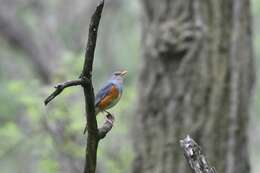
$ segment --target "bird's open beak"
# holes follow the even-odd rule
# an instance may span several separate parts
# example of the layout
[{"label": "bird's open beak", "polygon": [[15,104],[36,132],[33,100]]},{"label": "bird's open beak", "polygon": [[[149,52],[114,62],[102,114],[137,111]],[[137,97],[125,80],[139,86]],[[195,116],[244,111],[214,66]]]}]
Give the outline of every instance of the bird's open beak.
[{"label": "bird's open beak", "polygon": [[123,76],[124,76],[128,73],[125,69],[124,71],[122,71],[120,75]]}]

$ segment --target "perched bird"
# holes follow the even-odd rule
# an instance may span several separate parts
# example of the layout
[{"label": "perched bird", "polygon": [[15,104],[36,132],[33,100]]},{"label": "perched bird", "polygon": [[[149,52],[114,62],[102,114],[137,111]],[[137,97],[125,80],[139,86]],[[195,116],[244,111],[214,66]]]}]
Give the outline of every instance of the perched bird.
[{"label": "perched bird", "polygon": [[[122,71],[120,71],[114,72],[112,76],[108,81],[98,92],[95,98],[95,114],[97,115],[101,112],[106,111],[106,110],[111,108],[117,104],[120,99],[122,95],[123,89],[123,78],[127,73],[126,69]],[[84,135],[87,129],[87,125],[84,131]]]}]

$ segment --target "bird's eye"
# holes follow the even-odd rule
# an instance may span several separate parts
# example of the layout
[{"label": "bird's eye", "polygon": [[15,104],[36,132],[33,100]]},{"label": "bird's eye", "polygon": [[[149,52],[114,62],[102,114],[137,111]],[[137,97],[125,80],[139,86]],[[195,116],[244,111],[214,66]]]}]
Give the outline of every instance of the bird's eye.
[{"label": "bird's eye", "polygon": [[114,75],[120,75],[122,73],[120,72],[114,72]]}]

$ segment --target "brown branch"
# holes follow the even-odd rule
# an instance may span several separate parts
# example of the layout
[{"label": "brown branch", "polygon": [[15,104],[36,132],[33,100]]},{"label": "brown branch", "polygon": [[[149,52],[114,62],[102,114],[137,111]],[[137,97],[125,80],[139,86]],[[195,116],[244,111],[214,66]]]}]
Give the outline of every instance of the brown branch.
[{"label": "brown branch", "polygon": [[83,68],[81,76],[85,76],[87,78],[91,78],[92,74],[93,63],[95,50],[97,37],[97,34],[100,20],[104,4],[104,0],[101,0],[101,1],[97,7],[95,13],[92,15],[89,28],[88,40],[86,48],[84,65]]},{"label": "brown branch", "polygon": [[84,173],[95,173],[96,167],[97,150],[99,139],[97,122],[95,114],[94,97],[94,91],[92,83],[92,70],[94,58],[97,36],[98,29],[104,4],[104,0],[101,0],[94,13],[91,18],[89,29],[88,40],[86,48],[85,59],[85,60],[82,72],[80,78],[85,79],[83,78],[87,78],[90,82],[86,83],[83,87],[84,91],[85,101],[86,116],[88,128],[88,134],[86,152],[86,157],[85,162]]},{"label": "brown branch", "polygon": [[201,150],[201,147],[188,135],[182,140],[180,140],[180,144],[182,148],[184,151],[184,155],[193,173],[216,173],[216,171],[214,167],[210,167],[205,156],[203,154]]},{"label": "brown branch", "polygon": [[62,92],[65,88],[73,86],[82,85],[84,83],[82,79],[77,79],[79,80],[74,80],[65,82],[63,83],[58,84],[53,88],[56,88],[56,90],[49,96],[45,99],[44,104],[46,105],[57,96]]},{"label": "brown branch", "polygon": [[92,83],[92,72],[96,42],[97,38],[97,34],[102,12],[104,4],[104,0],[101,0],[94,13],[91,18],[89,29],[88,40],[86,48],[85,59],[83,69],[79,79],[63,83],[56,86],[56,90],[45,100],[45,104],[47,104],[53,99],[61,93],[65,88],[78,85],[82,86],[84,91],[85,103],[86,117],[88,128],[88,132],[86,152],[86,157],[85,162],[84,173],[95,173],[96,169],[97,148],[99,141],[105,137],[107,133],[111,130],[113,126],[114,118],[110,113],[107,114],[107,118],[105,122],[102,127],[98,129],[96,117],[95,112],[95,107],[94,103],[95,99],[94,90]]}]

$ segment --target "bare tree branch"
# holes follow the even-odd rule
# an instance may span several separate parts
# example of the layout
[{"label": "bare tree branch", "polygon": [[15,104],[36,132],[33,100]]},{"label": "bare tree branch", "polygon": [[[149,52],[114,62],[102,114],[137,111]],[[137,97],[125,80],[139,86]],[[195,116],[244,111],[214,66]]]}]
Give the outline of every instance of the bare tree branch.
[{"label": "bare tree branch", "polygon": [[45,104],[46,105],[58,95],[62,92],[65,88],[73,86],[82,85],[84,83],[82,79],[77,79],[79,80],[66,81],[68,82],[61,83],[55,86],[54,88],[56,88],[56,89],[51,95],[46,98],[44,102]]},{"label": "bare tree branch", "polygon": [[92,72],[93,63],[95,50],[97,37],[97,34],[100,20],[104,4],[104,0],[101,0],[101,1],[97,7],[95,13],[92,15],[89,28],[88,40],[86,48],[84,65],[83,70],[81,76],[83,76],[87,78],[91,78]]},{"label": "bare tree branch", "polygon": [[63,83],[56,86],[56,90],[45,100],[45,104],[47,104],[58,95],[66,88],[68,87],[80,85],[83,87],[85,99],[85,104],[86,116],[88,128],[88,132],[86,152],[86,157],[85,162],[84,173],[95,173],[96,169],[97,149],[99,141],[105,137],[107,133],[111,130],[113,126],[114,118],[110,113],[107,114],[107,118],[105,122],[102,127],[98,129],[98,127],[95,112],[95,107],[94,103],[95,99],[94,90],[92,83],[92,73],[94,57],[95,49],[96,45],[97,35],[99,25],[104,4],[104,0],[101,0],[91,18],[89,29],[88,40],[86,48],[85,59],[83,69],[81,74],[78,80],[75,80]]},{"label": "bare tree branch", "polygon": [[85,98],[85,102],[86,116],[88,128],[88,136],[87,140],[86,157],[85,164],[84,173],[95,173],[96,168],[96,164],[97,150],[99,140],[98,133],[97,121],[96,119],[95,112],[94,99],[95,101],[94,91],[92,83],[92,72],[94,57],[95,50],[97,37],[98,28],[104,4],[104,0],[101,0],[94,13],[91,18],[89,29],[88,40],[86,48],[85,59],[85,60],[81,76],[82,79],[86,78],[90,81],[83,86]]},{"label": "bare tree branch", "polygon": [[186,159],[189,164],[190,168],[191,168],[193,173],[216,173],[216,171],[214,167],[210,167],[205,156],[203,154],[201,150],[201,147],[188,135],[182,140],[180,140],[180,144],[184,151],[184,155]]}]

